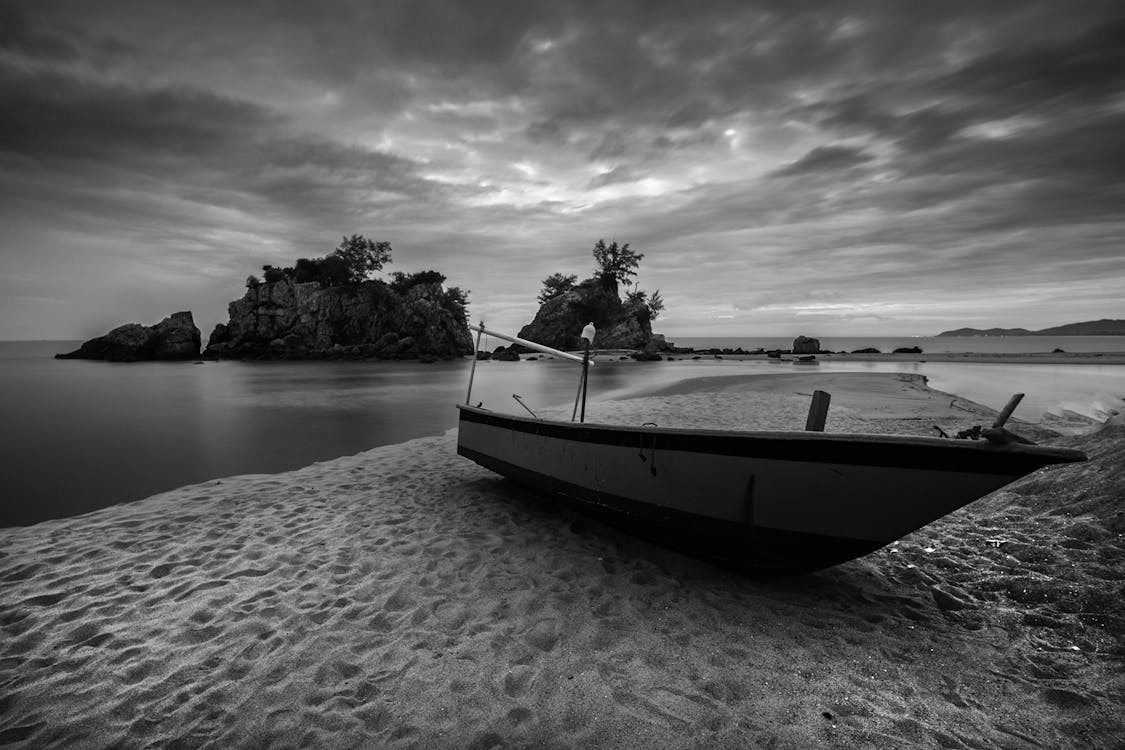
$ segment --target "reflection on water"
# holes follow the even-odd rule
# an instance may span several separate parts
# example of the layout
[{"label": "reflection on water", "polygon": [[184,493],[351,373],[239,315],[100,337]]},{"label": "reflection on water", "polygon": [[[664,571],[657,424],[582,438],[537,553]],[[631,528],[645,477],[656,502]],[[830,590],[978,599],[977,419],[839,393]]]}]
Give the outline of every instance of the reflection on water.
[{"label": "reflection on water", "polygon": [[[424,365],[413,363],[155,363],[115,364],[49,358],[54,352],[70,350],[65,344],[0,344],[0,416],[6,435],[0,458],[5,485],[0,526],[72,515],[181,486],[233,474],[275,472],[451,429],[456,424],[455,403],[464,401],[470,360]],[[1031,420],[1049,408],[1065,407],[1090,413],[1099,397],[1119,400],[1125,393],[1125,366],[1055,365],[990,365],[947,363],[822,363],[816,370],[785,364],[705,359],[655,363],[603,361],[591,371],[591,401],[660,387],[689,377],[731,374],[832,371],[910,371],[928,375],[933,386],[999,408],[1015,390],[1028,394],[1017,415]],[[541,360],[517,363],[479,362],[471,400],[505,413],[524,413],[511,395],[518,392],[532,409],[573,404],[580,369],[562,361]]]}]

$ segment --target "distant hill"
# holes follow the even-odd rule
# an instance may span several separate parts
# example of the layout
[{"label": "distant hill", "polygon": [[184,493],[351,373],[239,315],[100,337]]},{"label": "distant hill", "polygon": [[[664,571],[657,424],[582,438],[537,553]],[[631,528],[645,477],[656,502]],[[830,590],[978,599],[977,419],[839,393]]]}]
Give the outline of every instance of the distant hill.
[{"label": "distant hill", "polygon": [[1125,320],[1117,319],[1099,319],[1101,320],[1069,324],[1045,329],[1038,331],[1036,335],[1125,335]]},{"label": "distant hill", "polygon": [[1022,328],[1014,328],[1010,329],[998,328],[982,329],[964,328],[938,333],[939,337],[1005,336],[1059,336],[1082,335],[1125,335],[1125,320],[1119,319],[1103,319],[1095,321],[1089,321],[1069,324],[1033,331]]}]

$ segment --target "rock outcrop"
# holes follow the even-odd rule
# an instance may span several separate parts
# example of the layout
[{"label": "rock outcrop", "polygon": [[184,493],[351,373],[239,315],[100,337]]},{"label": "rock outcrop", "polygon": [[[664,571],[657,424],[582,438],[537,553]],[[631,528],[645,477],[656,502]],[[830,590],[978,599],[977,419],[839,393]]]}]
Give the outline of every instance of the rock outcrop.
[{"label": "rock outcrop", "polygon": [[437,360],[473,354],[473,345],[465,319],[464,308],[437,283],[420,283],[398,292],[382,281],[369,281],[357,285],[323,288],[317,282],[300,283],[287,279],[249,287],[244,297],[229,304],[229,323],[217,325],[203,355],[210,358],[300,359],[371,358]]},{"label": "rock outcrop", "polygon": [[796,338],[793,343],[792,350],[792,354],[815,354],[820,352],[820,343],[818,339],[801,335]]},{"label": "rock outcrop", "polygon": [[133,323],[120,326],[101,336],[84,342],[79,349],[69,353],[55,355],[59,359],[91,359],[124,362],[155,360],[194,360],[200,357],[201,333],[195,325],[190,311],[175,313],[152,327]]},{"label": "rock outcrop", "polygon": [[577,350],[584,346],[579,335],[586,324],[592,322],[597,330],[593,347],[600,349],[644,349],[652,339],[651,320],[648,308],[643,304],[626,304],[621,301],[615,288],[592,279],[583,282],[572,289],[543,303],[532,322],[520,330],[519,337],[562,350]]}]

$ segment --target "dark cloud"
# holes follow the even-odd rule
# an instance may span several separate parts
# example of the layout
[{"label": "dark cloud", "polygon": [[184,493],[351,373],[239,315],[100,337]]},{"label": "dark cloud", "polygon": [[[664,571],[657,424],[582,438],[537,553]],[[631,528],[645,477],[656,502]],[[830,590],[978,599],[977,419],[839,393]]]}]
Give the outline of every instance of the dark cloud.
[{"label": "dark cloud", "polygon": [[976,97],[987,98],[990,107],[1013,106],[1021,110],[1054,107],[1069,103],[1084,106],[1119,95],[1125,85],[1125,13],[1120,18],[1102,23],[1064,40],[1046,39],[1028,43],[1016,40],[1003,48],[977,58],[936,82],[938,89],[957,99]]},{"label": "dark cloud", "polygon": [[56,71],[28,74],[0,66],[0,98],[5,102],[5,116],[0,122],[0,150],[46,160],[64,159],[131,160],[141,164],[165,155],[196,156],[207,154],[223,157],[222,149],[254,140],[257,134],[277,124],[278,119],[262,108],[207,92],[180,87],[153,89],[85,81],[80,78]]},{"label": "dark cloud", "polygon": [[844,170],[869,162],[874,158],[860,149],[843,146],[820,146],[813,149],[798,160],[772,173],[775,176],[792,176]]},{"label": "dark cloud", "polygon": [[26,13],[13,6],[0,6],[0,50],[17,53],[36,59],[70,61],[78,59],[80,55],[78,48],[65,37],[48,28],[36,28],[29,20]]}]

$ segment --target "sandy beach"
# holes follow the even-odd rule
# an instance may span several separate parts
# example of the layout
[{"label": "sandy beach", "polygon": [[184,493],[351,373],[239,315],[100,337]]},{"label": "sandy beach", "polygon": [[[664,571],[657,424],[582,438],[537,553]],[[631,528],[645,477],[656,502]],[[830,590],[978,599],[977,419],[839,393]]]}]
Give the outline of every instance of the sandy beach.
[{"label": "sandy beach", "polygon": [[[1035,440],[1086,450],[1090,462],[1043,469],[861,560],[801,577],[758,579],[735,574],[637,540],[555,507],[455,454],[454,433],[388,446],[281,474],[227,477],[73,518],[0,531],[0,745],[18,747],[746,748],[961,748],[1120,747],[1125,745],[1125,426],[1065,437],[1015,419],[1008,427]],[[802,429],[812,389],[832,393],[827,431],[933,434],[988,421],[992,409],[927,387],[917,374],[807,373],[696,379],[635,398],[590,403],[590,422],[732,429]]]}]

